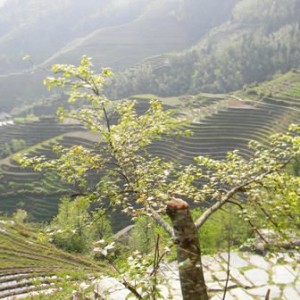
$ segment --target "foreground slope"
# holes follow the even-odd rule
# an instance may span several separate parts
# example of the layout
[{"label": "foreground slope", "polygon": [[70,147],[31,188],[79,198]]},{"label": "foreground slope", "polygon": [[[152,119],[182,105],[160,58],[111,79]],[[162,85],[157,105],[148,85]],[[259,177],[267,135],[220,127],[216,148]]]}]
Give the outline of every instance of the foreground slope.
[{"label": "foreground slope", "polygon": [[108,271],[105,266],[97,265],[93,262],[78,255],[72,255],[57,249],[44,240],[43,236],[39,234],[35,229],[27,225],[17,223],[0,216],[0,299],[19,299],[40,294],[46,294],[51,293],[55,299],[57,295],[62,294],[67,291],[70,293],[75,286],[77,281],[86,279],[90,275]]}]

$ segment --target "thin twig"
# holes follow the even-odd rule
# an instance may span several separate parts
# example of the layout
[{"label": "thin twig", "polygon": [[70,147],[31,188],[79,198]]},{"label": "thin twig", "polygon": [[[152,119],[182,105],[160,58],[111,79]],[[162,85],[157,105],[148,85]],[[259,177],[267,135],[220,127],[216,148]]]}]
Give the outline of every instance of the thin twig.
[{"label": "thin twig", "polygon": [[229,227],[228,229],[228,241],[227,239],[228,247],[228,256],[227,263],[226,276],[226,281],[224,289],[223,297],[222,300],[225,300],[226,295],[228,288],[229,281],[230,275],[230,267],[231,251],[231,231]]},{"label": "thin twig", "polygon": [[[264,243],[269,244],[269,243],[261,233],[257,227],[253,224],[251,220],[249,220],[247,221],[256,234],[259,236]],[[241,210],[242,212],[244,208],[243,207],[241,204],[232,200],[230,200],[227,202],[235,205],[238,206]]]},{"label": "thin twig", "polygon": [[265,299],[266,300],[270,300],[270,290],[269,288],[266,294]]},{"label": "thin twig", "polygon": [[[137,288],[135,288],[124,278],[122,278],[122,284],[129,290],[134,294],[137,299],[142,299],[140,300],[144,299],[142,297],[136,289]],[[108,262],[116,272],[120,275],[121,273],[113,261],[114,260],[107,258]]]},{"label": "thin twig", "polygon": [[266,176],[277,172],[280,170],[284,169],[288,164],[294,157],[295,156],[292,156],[286,161],[279,165],[273,169],[262,173],[255,176],[255,174],[251,174],[255,177],[230,189],[222,198],[221,200],[216,202],[205,211],[198,219],[195,223],[196,229],[199,229],[207,220],[211,215],[217,211],[225,204],[234,197],[237,193],[241,192],[245,192],[245,191],[250,185],[254,183],[259,184],[257,183],[262,183],[262,179],[266,177]]}]

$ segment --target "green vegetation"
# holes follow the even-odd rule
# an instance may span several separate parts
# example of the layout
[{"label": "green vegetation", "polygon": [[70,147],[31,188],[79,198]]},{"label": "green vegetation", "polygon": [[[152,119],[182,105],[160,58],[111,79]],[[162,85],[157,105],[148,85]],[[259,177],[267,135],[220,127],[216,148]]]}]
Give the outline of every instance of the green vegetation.
[{"label": "green vegetation", "polygon": [[[41,231],[36,225],[25,222],[25,216],[26,212],[18,210],[15,215],[15,221],[2,216],[0,218],[0,255],[1,265],[0,270],[1,284],[6,287],[0,290],[0,298],[12,297],[17,294],[22,294],[30,296],[38,295],[35,299],[66,299],[72,292],[72,290],[77,289],[80,282],[87,280],[90,275],[109,270],[103,263],[96,263],[88,258],[63,252],[47,242],[48,238]],[[41,296],[45,293],[51,293],[51,296]]]},{"label": "green vegetation", "polygon": [[[300,115],[297,110],[299,99],[286,99],[285,95],[291,90],[297,90],[300,80],[299,73],[295,72],[277,76],[274,80],[234,93],[240,100],[228,95],[200,94],[196,96],[185,96],[174,98],[160,98],[166,109],[176,109],[180,114],[181,121],[187,122],[184,128],[192,132],[192,136],[171,138],[166,136],[160,141],[156,141],[147,148],[149,152],[162,158],[185,164],[193,163],[194,156],[205,155],[217,159],[223,159],[228,151],[238,149],[244,157],[250,157],[252,152],[247,146],[248,140],[253,139],[265,142],[269,135],[275,132],[285,132],[291,122],[298,122]],[[59,199],[65,193],[71,195],[79,192],[72,187],[61,184],[56,173],[37,174],[30,168],[22,169],[13,156],[0,161],[0,165],[2,176],[0,190],[0,195],[5,201],[0,202],[0,210],[13,213],[16,207],[26,209],[37,220],[49,220],[57,214]],[[99,138],[94,134],[90,134],[83,130],[82,126],[69,121],[62,124],[57,123],[54,118],[42,118],[39,120],[0,128],[1,133],[0,138],[2,145],[9,142],[12,136],[16,139],[23,139],[28,147],[25,152],[30,156],[44,156],[50,158],[56,158],[52,148],[58,143],[66,147],[81,144],[91,150]],[[138,95],[131,98],[137,100],[136,109],[138,114],[145,112],[149,105],[147,99],[151,99],[151,95]],[[113,226],[116,231],[129,224],[122,218],[119,223],[113,221]],[[271,93],[273,100],[267,98]]]},{"label": "green vegetation", "polygon": [[26,142],[22,139],[13,139],[8,142],[1,144],[0,149],[0,159],[8,156],[12,154],[20,151],[26,148]]},{"label": "green vegetation", "polygon": [[[0,106],[3,111],[10,110],[15,122],[3,122],[0,127],[0,209],[11,214],[13,219],[0,216],[0,283],[4,285],[0,290],[0,298],[23,294],[40,299],[67,299],[74,289],[79,291],[78,281],[90,283],[90,279],[99,274],[114,274],[130,291],[135,298],[152,300],[160,297],[159,285],[166,284],[157,272],[161,259],[177,259],[184,300],[208,298],[200,256],[237,247],[258,235],[263,241],[266,230],[276,235],[276,241],[267,242],[269,251],[279,250],[286,245],[296,247],[292,239],[299,234],[300,87],[299,0],[179,0],[165,1],[127,0],[126,5],[121,1],[88,0],[85,4],[54,0],[48,7],[31,0],[21,4],[16,0],[10,0],[0,10],[0,63],[1,94],[6,103]],[[109,69],[104,69],[98,74],[94,72],[91,59],[84,55],[79,66],[55,64],[52,68],[55,77],[48,77],[45,82],[49,89],[56,88],[51,98],[37,84],[52,61],[74,62],[82,51],[96,56],[96,66],[108,64],[120,72],[113,78]],[[112,233],[130,223],[135,225],[124,244],[113,240]],[[31,54],[38,65],[21,63],[19,59],[27,53]],[[21,49],[13,44],[23,36],[28,36]],[[39,219],[50,224],[28,224],[32,220]],[[128,96],[127,100],[110,101],[105,97],[116,98]],[[57,108],[61,125],[52,114]],[[42,45],[36,51],[36,40]],[[21,15],[23,26],[17,25]],[[159,100],[152,94],[165,96]],[[223,92],[238,90],[230,95]]]},{"label": "green vegetation", "polygon": [[[264,84],[238,91],[235,96],[200,94],[196,96],[186,96],[176,99],[176,106],[171,106],[175,100],[171,98],[161,99],[167,108],[178,107],[180,120],[193,120],[194,123],[187,123],[183,126],[194,134],[190,136],[178,136],[174,139],[167,135],[146,147],[152,157],[156,155],[165,161],[179,162],[186,165],[192,163],[195,156],[204,155],[219,159],[224,159],[228,150],[239,148],[241,154],[251,161],[254,151],[247,147],[247,143],[251,137],[264,142],[273,131],[285,131],[291,121],[297,122],[299,115],[297,109],[297,99],[286,95],[297,91],[299,84],[299,72],[290,72]],[[5,199],[2,207],[14,213],[14,218],[19,227],[15,232],[22,238],[21,244],[32,238],[32,229],[20,224],[32,217],[49,218],[57,214],[58,198],[65,194],[80,196],[76,199],[65,199],[60,203],[57,217],[51,223],[47,230],[35,234],[36,240],[50,246],[47,241],[51,238],[54,244],[69,251],[89,253],[93,247],[93,242],[103,238],[107,241],[111,240],[110,221],[104,216],[105,210],[92,211],[89,204],[100,198],[98,192],[88,199],[82,196],[96,185],[95,173],[84,170],[79,177],[71,177],[80,171],[76,168],[70,173],[66,172],[71,165],[58,169],[60,175],[71,176],[68,188],[60,182],[57,172],[39,174],[30,169],[21,169],[15,161],[6,159],[0,163],[3,174],[1,192]],[[73,123],[57,125],[49,117],[37,121],[17,124],[13,127],[1,128],[8,133],[13,130],[15,137],[24,136],[27,145],[34,145],[26,151],[30,157],[43,155],[48,158],[58,158],[57,154],[63,154],[67,163],[67,151],[57,146],[57,141],[68,149],[73,149],[73,153],[85,153],[84,163],[88,163],[89,152],[92,156],[95,145],[103,149],[98,143],[99,136],[82,131],[82,127]],[[216,212],[201,228],[199,235],[203,253],[213,253],[228,247],[228,243],[234,248],[245,242],[258,228],[270,226],[260,220],[265,220],[265,216],[256,205],[247,207],[247,213],[243,210],[226,205],[223,211]],[[160,250],[163,254],[166,246],[172,251],[166,256],[170,259],[176,259],[175,249],[161,226],[155,225],[150,217],[137,216],[136,227],[133,231],[128,246],[115,245],[115,254],[112,258],[119,268],[126,271],[128,255],[138,249],[144,255],[154,249],[158,233],[160,237]],[[283,183],[290,182],[283,188],[278,181],[275,188],[269,187],[260,194],[266,200],[264,204],[270,214],[277,217],[273,220],[283,228],[290,228],[290,221],[285,215],[292,215],[298,204],[296,194],[287,192],[294,189],[298,183],[287,178]],[[138,116],[148,111],[151,95],[138,95],[133,97]],[[63,288],[61,299],[71,292],[70,287],[77,289],[70,281],[60,280],[60,284]],[[72,274],[80,280],[85,276],[70,268],[63,274]],[[296,163],[288,167],[292,175],[297,173],[298,167]],[[116,123],[116,115],[112,113],[113,107],[109,106],[110,119]],[[26,264],[26,253],[18,259],[20,264]],[[101,189],[113,182],[104,178]],[[202,212],[193,212],[195,220],[201,218]],[[119,223],[117,228],[122,228],[121,217],[120,213],[116,215]],[[24,134],[33,130],[37,133],[34,137]],[[277,207],[285,206],[279,217]],[[125,106],[119,106],[120,111],[126,111]],[[46,139],[49,132],[55,138]],[[40,279],[33,279],[37,282],[36,286],[40,286]],[[210,168],[216,165],[208,161]],[[164,166],[158,163],[154,164],[160,168]],[[149,262],[154,258],[150,252]],[[52,151],[54,146],[57,151],[56,155]],[[72,164],[80,161],[77,157]],[[5,255],[9,257],[10,249]],[[116,197],[116,205],[120,201]],[[62,131],[69,133],[61,135]],[[13,262],[8,260],[8,266]],[[31,212],[28,217],[26,211]],[[256,224],[255,228],[249,224]],[[217,144],[219,149],[214,150]],[[295,225],[299,222],[294,219]],[[111,188],[103,190],[108,192]],[[82,175],[87,171],[87,176]],[[85,187],[85,182],[90,183]],[[2,138],[9,134],[3,134]],[[267,159],[263,159],[265,165]],[[129,105],[131,101],[124,104]]]},{"label": "green vegetation", "polygon": [[[223,95],[211,95],[201,94],[197,96],[188,96],[177,98],[160,99],[166,104],[166,108],[178,108],[183,119],[193,123],[185,127],[194,134],[189,137],[182,137],[175,140],[163,138],[163,141],[158,141],[149,147],[149,151],[153,154],[184,163],[192,163],[195,156],[202,155],[208,155],[215,158],[224,158],[227,151],[239,149],[244,156],[248,156],[252,153],[247,148],[247,142],[251,139],[264,141],[272,133],[276,131],[285,131],[291,122],[297,122],[299,116],[298,112],[287,107],[288,102],[291,108],[297,108],[297,97],[294,101],[285,99],[283,95],[299,87],[299,73],[293,72],[279,76],[274,80],[237,93],[238,97],[246,102],[231,99]],[[2,180],[1,195],[7,200],[1,204],[1,210],[13,212],[18,203],[23,202],[25,209],[38,219],[49,219],[57,213],[58,197],[67,189],[60,184],[55,175],[46,174],[42,175],[35,174],[31,169],[22,169],[14,161],[6,159],[0,163],[3,176]],[[76,144],[82,144],[91,149],[96,137],[85,132],[76,124],[56,124],[53,119],[42,119],[38,121],[1,128],[3,133],[0,138],[3,145],[9,142],[12,135],[17,139],[23,138],[27,146],[36,145],[25,151],[31,155],[43,155],[54,158],[52,150],[58,136],[59,143],[67,147]],[[144,97],[139,95],[134,98],[138,100],[136,108],[139,114],[147,109],[147,101],[140,98],[150,98],[150,94]],[[261,100],[271,93],[276,97],[276,102]],[[56,139],[43,140],[52,135]],[[61,136],[62,131],[70,132]],[[257,102],[248,102],[253,99]],[[281,106],[272,105],[277,103]],[[10,139],[5,138],[10,135]],[[33,137],[32,132],[36,133]]]},{"label": "green vegetation", "polygon": [[155,93],[162,96],[169,96],[198,93],[203,91],[212,93],[227,92],[242,88],[244,86],[269,79],[277,72],[286,72],[294,68],[299,68],[300,62],[300,51],[298,42],[300,35],[298,18],[299,4],[298,0],[255,1],[241,0],[234,7],[230,21],[213,29],[192,48],[176,54],[165,54],[147,59],[141,64],[134,68],[129,69],[118,75],[109,89],[109,96],[117,98],[139,93]]},{"label": "green vegetation", "polygon": [[261,100],[270,102],[276,104],[283,105],[284,107],[289,106],[296,108],[298,107],[299,103],[298,99],[300,98],[300,72],[294,69],[293,71],[280,75],[275,76],[272,80],[268,81],[256,86],[246,88],[240,95],[250,98],[254,100]]},{"label": "green vegetation", "polygon": [[[122,212],[134,219],[139,216],[149,216],[159,224],[176,242],[176,249],[183,299],[208,299],[201,260],[202,241],[208,241],[207,252],[216,247],[221,241],[211,242],[222,233],[224,238],[228,231],[228,244],[245,240],[249,235],[250,229],[257,232],[264,228],[274,228],[283,239],[289,238],[289,231],[299,232],[299,217],[296,210],[299,205],[296,189],[300,180],[285,168],[300,155],[299,125],[291,125],[287,134],[275,134],[266,142],[251,141],[248,146],[250,152],[247,159],[236,150],[228,153],[224,159],[218,160],[202,156],[195,157],[195,164],[183,165],[176,161],[164,159],[150,154],[146,149],[163,136],[185,136],[189,134],[170,110],[164,111],[161,103],[156,100],[151,100],[146,111],[139,115],[135,109],[136,101],[125,101],[115,104],[102,95],[102,89],[106,79],[112,72],[105,68],[100,75],[92,70],[91,58],[83,56],[79,66],[67,65],[54,65],[52,69],[56,77],[50,77],[44,82],[50,87],[69,88],[69,102],[84,101],[80,109],[72,111],[58,110],[58,114],[61,120],[72,118],[81,122],[92,132],[99,135],[100,143],[95,144],[92,149],[77,145],[66,148],[59,146],[53,147],[58,157],[50,160],[45,157],[27,157],[19,159],[24,167],[33,166],[36,171],[56,171],[64,182],[73,185],[77,192],[73,201],[66,200],[62,203],[58,216],[53,222],[62,228],[57,230],[56,243],[65,246],[68,250],[85,251],[84,242],[94,237],[83,229],[89,227],[92,234],[90,210],[92,202],[104,205],[108,201],[110,206],[122,208]],[[156,294],[157,277],[155,272],[148,285],[137,280],[134,285],[124,279],[122,281],[138,299],[151,298],[151,293]],[[141,277],[141,270],[149,268],[151,264],[148,260],[143,261],[141,254],[137,254],[128,260],[128,276]],[[217,224],[214,237],[201,232],[205,225],[211,227],[208,222],[215,217],[222,218],[224,228]],[[146,231],[140,237],[148,247],[154,241],[148,232],[147,219],[140,219],[137,229],[142,223]],[[234,225],[222,214],[222,209],[240,218],[250,226],[240,226],[238,221]],[[193,220],[191,216],[189,205],[182,198],[197,206],[202,202],[202,213]],[[102,174],[91,186],[89,180],[91,174]],[[113,246],[109,245],[99,250],[105,257]],[[155,254],[153,265],[160,261],[159,254]],[[172,222],[171,226],[164,218],[164,211]],[[200,241],[196,233],[200,231]],[[115,121],[111,123],[110,114]],[[247,109],[256,109],[246,105]],[[67,226],[72,222],[72,229]]]},{"label": "green vegetation", "polygon": [[29,114],[24,117],[16,117],[14,118],[14,122],[19,123],[28,123],[36,121],[40,120],[39,119],[39,118],[33,114]]},{"label": "green vegetation", "polygon": [[58,215],[53,220],[48,228],[51,232],[51,237],[54,244],[61,248],[71,252],[86,253],[91,251],[93,242],[97,240],[106,239],[112,235],[110,223],[103,209],[99,209],[89,212],[90,202],[87,198],[81,197],[77,197],[74,201],[70,201],[70,199],[62,198],[59,208]]},{"label": "green vegetation", "polygon": [[[240,215],[240,211],[236,208],[225,205],[224,210],[216,212],[202,227],[198,234],[202,248],[202,254],[214,254],[223,251],[228,248],[228,242],[232,249],[239,247],[249,239],[254,237],[253,228],[243,220]],[[160,237],[160,248],[170,247],[172,251],[167,257],[172,260],[176,259],[176,255],[174,245],[170,244],[169,237],[163,229],[163,228],[156,224],[154,220],[150,217],[138,217],[134,224],[135,226],[130,236],[131,237],[128,243],[130,251],[137,250],[145,254],[154,249],[158,234]],[[198,218],[203,214],[203,210],[199,209],[193,209],[192,214],[194,219]]]}]

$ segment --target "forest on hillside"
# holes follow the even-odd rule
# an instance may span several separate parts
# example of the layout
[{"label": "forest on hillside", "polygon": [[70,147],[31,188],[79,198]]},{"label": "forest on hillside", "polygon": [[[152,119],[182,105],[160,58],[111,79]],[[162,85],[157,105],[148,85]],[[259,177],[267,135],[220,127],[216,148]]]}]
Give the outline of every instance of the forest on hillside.
[{"label": "forest on hillside", "polygon": [[117,75],[108,93],[113,99],[134,94],[155,92],[163,96],[170,96],[203,92],[223,93],[239,89],[245,85],[254,84],[271,78],[274,74],[287,71],[293,68],[298,68],[300,64],[300,49],[299,45],[300,35],[300,22],[299,18],[300,6],[300,0],[268,0],[262,1],[242,0],[233,9],[230,21],[212,30],[195,46],[181,53],[157,56],[146,60],[142,63]]},{"label": "forest on hillside", "polygon": [[[112,99],[116,99],[142,93],[152,93],[161,96],[176,96],[204,92],[221,93],[228,92],[269,79],[275,74],[298,68],[300,63],[300,22],[299,18],[300,0],[238,0],[222,1],[170,0],[162,2],[157,0],[145,1],[120,0],[98,2],[94,0],[89,0],[84,4],[79,1],[54,1],[47,5],[42,1],[27,1],[11,0],[0,7],[0,71],[1,107],[8,112],[15,106],[25,106],[29,103],[34,103],[49,96],[41,83],[52,63],[77,63],[83,53],[93,56],[96,67],[111,67],[115,73],[106,90],[106,94]],[[31,63],[25,62],[21,59],[26,53],[32,57]],[[21,42],[22,46],[15,46]]]}]

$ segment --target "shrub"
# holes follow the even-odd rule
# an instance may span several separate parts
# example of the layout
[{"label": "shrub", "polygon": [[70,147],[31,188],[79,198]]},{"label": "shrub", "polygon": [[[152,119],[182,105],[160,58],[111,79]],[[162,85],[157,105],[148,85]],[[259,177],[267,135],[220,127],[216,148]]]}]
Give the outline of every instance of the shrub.
[{"label": "shrub", "polygon": [[25,210],[21,209],[17,209],[15,213],[13,215],[13,219],[14,219],[16,223],[24,223],[28,218],[28,214]]},{"label": "shrub", "polygon": [[59,247],[71,252],[81,252],[79,253],[87,252],[91,249],[93,240],[110,236],[112,231],[109,220],[106,215],[104,210],[98,210],[91,212],[90,209],[90,201],[84,197],[78,197],[74,200],[65,197],[61,201],[58,214],[52,222],[50,226],[52,242]]},{"label": "shrub", "polygon": [[[249,224],[247,224],[240,216],[239,218],[239,213],[236,208],[228,207],[224,207],[224,209],[217,212],[202,226],[199,232],[199,237],[201,245],[201,249],[203,254],[211,254],[221,250],[222,251],[227,250],[228,242],[233,246],[238,246],[242,244],[252,235],[252,231]],[[198,209],[193,211],[194,217],[198,217],[203,213]]]}]

